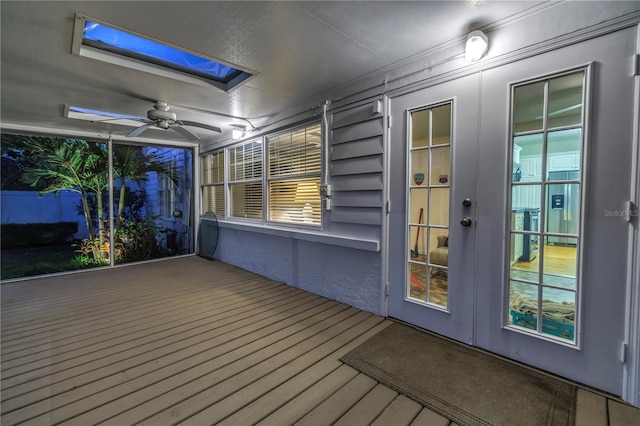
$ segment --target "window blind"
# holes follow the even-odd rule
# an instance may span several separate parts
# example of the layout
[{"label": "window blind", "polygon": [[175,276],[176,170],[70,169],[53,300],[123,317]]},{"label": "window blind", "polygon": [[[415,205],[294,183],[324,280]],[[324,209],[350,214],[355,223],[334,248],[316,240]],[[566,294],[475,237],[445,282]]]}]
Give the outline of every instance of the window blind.
[{"label": "window blind", "polygon": [[229,179],[230,201],[230,216],[257,219],[262,219],[263,215],[262,168],[263,160],[262,141],[253,141],[235,147],[229,148]]},{"label": "window blind", "polygon": [[202,214],[210,211],[223,218],[225,214],[225,199],[224,176],[224,171],[225,151],[220,151],[215,153],[206,155],[201,157],[202,205]]},{"label": "window blind", "polygon": [[269,156],[268,175],[268,186],[269,196],[268,200],[270,221],[320,226],[321,221],[320,175],[321,171],[321,126],[317,124],[272,136],[267,138]]}]

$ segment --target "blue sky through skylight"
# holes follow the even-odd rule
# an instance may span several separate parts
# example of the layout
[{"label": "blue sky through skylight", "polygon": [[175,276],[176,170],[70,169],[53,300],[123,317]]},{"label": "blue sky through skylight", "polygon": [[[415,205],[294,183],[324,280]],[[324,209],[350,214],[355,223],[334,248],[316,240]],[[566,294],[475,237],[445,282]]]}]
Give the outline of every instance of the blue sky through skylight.
[{"label": "blue sky through skylight", "polygon": [[207,76],[221,82],[227,82],[240,72],[237,69],[172,47],[91,21],[87,20],[85,24],[83,39],[83,43],[98,48],[142,59],[148,58],[147,62],[168,64],[179,70],[187,70],[194,74]]}]

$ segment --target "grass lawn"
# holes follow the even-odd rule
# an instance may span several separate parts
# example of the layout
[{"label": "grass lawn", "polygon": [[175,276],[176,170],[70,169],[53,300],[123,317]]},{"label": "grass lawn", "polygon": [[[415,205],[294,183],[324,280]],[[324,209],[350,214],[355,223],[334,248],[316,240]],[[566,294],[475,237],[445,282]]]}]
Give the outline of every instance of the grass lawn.
[{"label": "grass lawn", "polygon": [[77,264],[72,263],[72,260],[79,254],[75,251],[77,247],[69,245],[25,248],[18,249],[2,250],[0,253],[0,279],[7,279],[31,276],[64,271],[69,271],[78,268]]}]

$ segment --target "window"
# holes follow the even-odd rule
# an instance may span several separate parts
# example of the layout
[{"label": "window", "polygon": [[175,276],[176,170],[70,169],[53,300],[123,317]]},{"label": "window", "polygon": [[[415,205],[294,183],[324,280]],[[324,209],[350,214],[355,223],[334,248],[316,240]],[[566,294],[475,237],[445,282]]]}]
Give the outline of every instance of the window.
[{"label": "window", "polygon": [[228,180],[229,184],[230,204],[230,216],[234,217],[256,219],[262,219],[263,215],[262,168],[263,161],[262,156],[262,141],[253,141],[228,149],[229,161],[229,175]]},{"label": "window", "polygon": [[206,155],[201,158],[202,182],[202,195],[203,213],[212,212],[219,216],[224,217],[225,213],[225,198],[224,175],[224,150],[217,153]]},{"label": "window", "polygon": [[[115,63],[132,68],[152,72],[153,68],[140,66],[140,62],[155,65],[170,71],[202,78],[227,92],[253,75],[236,67],[213,60],[209,58],[155,41],[114,27],[77,14],[72,49],[73,53]],[[125,62],[104,56],[99,53],[103,52],[130,60]]]},{"label": "window", "polygon": [[175,164],[172,160],[169,165],[169,174],[158,174],[159,211],[160,216],[167,218],[169,217],[173,217],[173,213],[175,206],[175,193],[176,187],[170,176],[175,175]]},{"label": "window", "polygon": [[513,153],[513,174],[511,179],[510,236],[508,271],[509,281],[508,326],[569,343],[576,344],[576,329],[580,316],[580,280],[578,267],[582,244],[581,228],[585,170],[583,164],[585,140],[586,70],[582,69],[540,80],[514,85],[512,95],[512,123],[511,146]]},{"label": "window", "polygon": [[238,218],[315,227],[320,227],[322,223],[322,210],[320,192],[322,161],[322,141],[320,124],[314,124],[243,143],[201,157],[202,213],[211,211],[220,217]]},{"label": "window", "polygon": [[321,171],[321,128],[319,124],[272,136],[267,138],[267,142],[269,157],[268,181],[269,195],[269,220],[275,222],[295,223],[299,224],[321,226],[321,218],[320,179]]}]

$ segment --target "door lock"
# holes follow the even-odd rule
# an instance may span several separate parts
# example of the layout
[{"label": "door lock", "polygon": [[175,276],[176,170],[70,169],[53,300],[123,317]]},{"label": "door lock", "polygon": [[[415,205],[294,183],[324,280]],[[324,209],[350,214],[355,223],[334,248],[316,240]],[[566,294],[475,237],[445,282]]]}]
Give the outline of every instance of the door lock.
[{"label": "door lock", "polygon": [[462,226],[467,227],[471,226],[472,222],[471,218],[467,217],[463,217],[460,222]]},{"label": "door lock", "polygon": [[464,207],[470,207],[472,204],[472,200],[469,198],[465,198],[467,199],[464,199],[462,203]]}]

